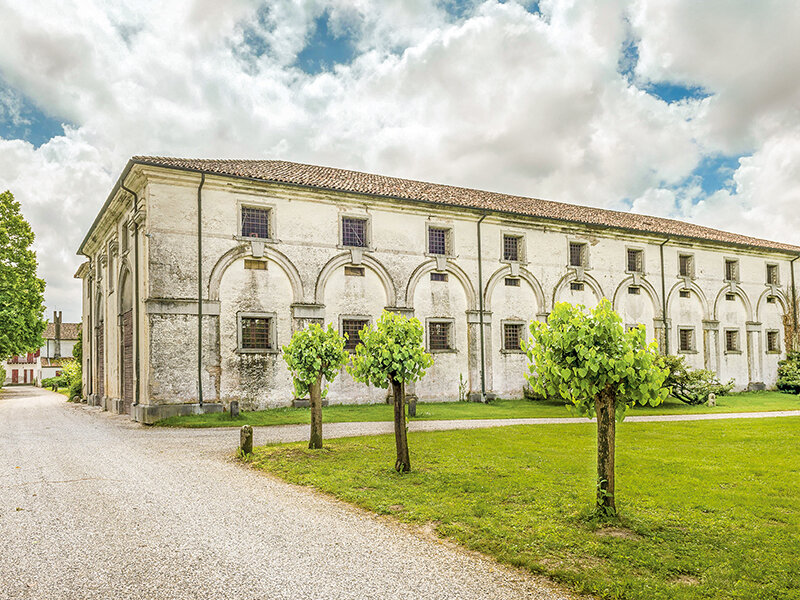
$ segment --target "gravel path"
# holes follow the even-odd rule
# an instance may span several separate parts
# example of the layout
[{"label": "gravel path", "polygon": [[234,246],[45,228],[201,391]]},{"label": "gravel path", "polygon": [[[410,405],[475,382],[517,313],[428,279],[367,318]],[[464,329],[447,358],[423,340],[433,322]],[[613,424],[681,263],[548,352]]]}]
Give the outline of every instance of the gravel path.
[{"label": "gravel path", "polygon": [[0,393],[0,599],[239,599],[469,599],[566,598],[550,584],[322,496],[240,466],[229,458],[238,430],[164,430],[144,428],[124,418],[65,403],[63,396],[31,387],[15,388]]}]

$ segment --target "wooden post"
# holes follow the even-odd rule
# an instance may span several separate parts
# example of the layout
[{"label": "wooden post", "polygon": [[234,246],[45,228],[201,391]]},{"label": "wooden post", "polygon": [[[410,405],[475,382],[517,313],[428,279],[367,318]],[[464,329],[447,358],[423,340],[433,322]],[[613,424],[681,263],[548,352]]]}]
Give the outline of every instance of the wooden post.
[{"label": "wooden post", "polygon": [[240,449],[244,455],[248,455],[252,453],[253,449],[253,430],[252,426],[248,425],[244,425],[240,431]]},{"label": "wooden post", "polygon": [[396,452],[397,456],[396,460],[395,469],[399,472],[410,472],[410,461],[407,437],[404,404],[405,389],[403,383],[391,380],[394,398],[394,424],[396,444]]},{"label": "wooden post", "polygon": [[597,475],[598,479],[597,498],[597,507],[616,513],[615,500],[615,395],[609,390],[604,390],[595,400],[595,404],[597,423]]},{"label": "wooden post", "polygon": [[310,387],[310,397],[311,425],[309,447],[311,449],[321,449],[323,446],[322,429],[322,413],[321,390],[321,381],[322,377],[320,374],[314,383]]}]

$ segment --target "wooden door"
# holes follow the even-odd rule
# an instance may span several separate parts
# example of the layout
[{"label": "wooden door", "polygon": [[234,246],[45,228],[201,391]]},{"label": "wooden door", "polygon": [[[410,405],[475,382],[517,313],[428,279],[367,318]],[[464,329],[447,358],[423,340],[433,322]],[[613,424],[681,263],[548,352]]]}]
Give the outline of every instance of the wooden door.
[{"label": "wooden door", "polygon": [[18,369],[13,369],[12,372],[12,383],[17,384],[15,383],[19,383],[19,373]]},{"label": "wooden door", "polygon": [[104,347],[104,324],[101,320],[95,330],[96,363],[97,367],[96,371],[97,375],[97,394],[99,398],[103,398],[105,394],[104,385],[105,360]]},{"label": "wooden door", "polygon": [[122,314],[122,350],[121,354],[122,362],[122,388],[123,410],[125,414],[129,414],[134,400],[134,367],[133,363],[134,359],[133,344],[133,325],[132,310],[129,310]]}]

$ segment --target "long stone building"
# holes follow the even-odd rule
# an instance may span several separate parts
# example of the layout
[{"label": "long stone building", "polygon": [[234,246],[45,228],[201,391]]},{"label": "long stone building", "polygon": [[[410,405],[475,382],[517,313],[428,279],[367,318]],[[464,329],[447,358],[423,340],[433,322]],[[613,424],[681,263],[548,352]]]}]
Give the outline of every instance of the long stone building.
[{"label": "long stone building", "polygon": [[[424,325],[434,365],[412,391],[422,400],[456,400],[461,395],[520,397],[527,362],[519,347],[530,320],[545,319],[555,303],[564,301],[592,306],[606,296],[629,326],[643,325],[664,353],[684,354],[691,365],[714,370],[724,381],[733,377],[739,389],[769,387],[775,384],[777,364],[797,332],[795,264],[800,247],[738,235],[672,220],[282,161],[208,160],[134,156],[128,163],[78,250],[88,259],[75,275],[83,280],[84,391],[88,401],[147,423],[169,415],[219,409],[234,398],[248,408],[290,405],[294,390],[279,348],[309,322],[332,323],[356,343],[358,330],[386,309],[417,317]],[[344,371],[330,388],[329,402],[382,402],[387,392],[354,382]]]}]

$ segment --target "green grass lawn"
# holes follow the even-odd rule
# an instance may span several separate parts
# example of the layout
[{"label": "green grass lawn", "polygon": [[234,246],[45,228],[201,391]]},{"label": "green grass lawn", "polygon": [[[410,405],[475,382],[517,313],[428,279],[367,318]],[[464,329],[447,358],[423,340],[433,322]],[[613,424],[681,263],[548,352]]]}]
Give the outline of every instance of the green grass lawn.
[{"label": "green grass lawn", "polygon": [[295,483],[314,486],[341,499],[403,521],[434,528],[437,533],[510,564],[544,574],[579,592],[606,598],[644,599],[677,598],[800,598],[800,417],[774,419],[621,424],[617,430],[617,499],[620,521],[612,527],[592,518],[595,472],[595,425],[590,423],[439,432],[409,433],[412,473],[401,476],[394,472],[394,436],[381,436],[328,440],[324,450],[309,451],[301,443],[257,448],[251,464]]},{"label": "green grass lawn", "polygon": [[[436,403],[419,403],[416,420],[482,419],[503,418],[551,417],[568,417],[573,416],[563,404],[543,401],[511,400],[498,400],[487,404],[454,402]],[[628,413],[632,415],[744,412],[782,410],[800,410],[800,396],[774,392],[752,392],[719,397],[717,406],[713,408],[705,406],[689,406],[672,398],[659,407],[637,407]],[[306,408],[279,408],[269,410],[241,413],[238,419],[231,419],[227,413],[173,417],[159,421],[155,425],[175,427],[236,427],[246,424],[260,426],[310,423],[310,410]],[[323,422],[358,422],[391,421],[393,417],[392,406],[384,404],[367,405],[336,405],[323,408]]]}]

